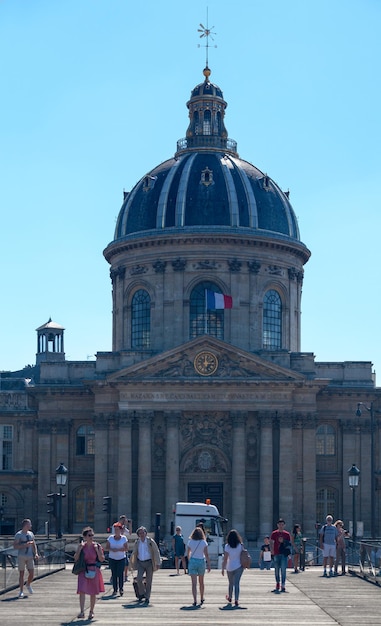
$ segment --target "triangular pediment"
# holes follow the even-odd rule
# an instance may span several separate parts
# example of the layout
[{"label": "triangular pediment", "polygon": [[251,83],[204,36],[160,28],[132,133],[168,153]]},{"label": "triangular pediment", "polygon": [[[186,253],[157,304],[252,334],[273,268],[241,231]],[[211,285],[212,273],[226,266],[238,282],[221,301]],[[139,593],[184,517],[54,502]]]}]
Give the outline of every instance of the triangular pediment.
[{"label": "triangular pediment", "polygon": [[107,377],[108,382],[139,381],[149,380],[198,381],[203,379],[214,380],[224,379],[231,380],[273,381],[301,381],[305,379],[304,375],[273,363],[242,349],[209,336],[201,336],[177,347],[113,373]]}]

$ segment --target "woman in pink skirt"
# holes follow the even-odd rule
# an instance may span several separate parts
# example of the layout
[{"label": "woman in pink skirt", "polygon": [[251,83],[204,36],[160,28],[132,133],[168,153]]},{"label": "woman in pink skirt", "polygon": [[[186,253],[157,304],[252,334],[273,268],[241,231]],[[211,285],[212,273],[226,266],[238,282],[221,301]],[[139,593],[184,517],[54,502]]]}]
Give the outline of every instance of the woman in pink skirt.
[{"label": "woman in pink skirt", "polygon": [[[73,559],[77,561],[82,550],[85,562],[87,567],[85,571],[79,573],[78,578],[77,594],[79,594],[80,608],[80,612],[77,618],[84,618],[85,598],[86,594],[90,596],[90,609],[88,619],[91,620],[94,616],[94,608],[96,600],[96,596],[101,592],[105,591],[104,583],[100,568],[96,566],[96,562],[104,562],[104,553],[101,545],[94,541],[94,530],[90,527],[83,528],[83,539],[79,545]],[[89,572],[94,572],[93,578],[87,577]]]}]

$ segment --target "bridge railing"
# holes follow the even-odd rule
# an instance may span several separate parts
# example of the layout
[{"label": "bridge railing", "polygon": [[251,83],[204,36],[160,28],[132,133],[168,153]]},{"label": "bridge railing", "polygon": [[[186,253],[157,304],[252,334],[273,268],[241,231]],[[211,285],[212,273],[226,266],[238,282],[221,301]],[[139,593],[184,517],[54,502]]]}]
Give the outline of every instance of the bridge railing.
[{"label": "bridge railing", "polygon": [[[40,578],[57,571],[64,569],[66,560],[65,553],[65,549],[66,539],[50,539],[42,540],[36,539],[36,542],[40,558],[35,561],[35,573],[34,578]],[[13,538],[11,539],[0,539],[0,594],[13,588],[17,588],[19,579],[18,564],[18,551],[13,548]]]},{"label": "bridge railing", "polygon": [[348,550],[347,550],[349,569],[354,568],[366,578],[371,579],[381,585],[381,539],[364,539],[355,543],[349,540]]}]

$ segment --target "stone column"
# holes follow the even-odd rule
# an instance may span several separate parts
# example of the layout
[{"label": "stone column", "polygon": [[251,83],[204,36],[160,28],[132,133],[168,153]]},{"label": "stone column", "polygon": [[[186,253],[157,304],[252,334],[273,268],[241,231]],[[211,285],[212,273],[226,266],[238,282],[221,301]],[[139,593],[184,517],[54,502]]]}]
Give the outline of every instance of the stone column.
[{"label": "stone column", "polygon": [[24,468],[25,469],[32,470],[34,466],[33,451],[33,447],[32,443],[35,438],[35,425],[33,420],[28,420],[23,423],[24,428],[20,428],[20,450],[17,461],[17,465],[16,469]]},{"label": "stone column", "polygon": [[[57,487],[56,488],[55,470],[58,465],[53,466],[51,447],[52,428],[49,420],[44,420],[38,423],[38,509],[38,521],[41,526],[40,516],[43,515],[43,519],[47,519],[47,494],[52,493],[56,493]],[[37,511],[23,511],[24,517],[29,517],[36,516]]]},{"label": "stone column", "polygon": [[289,532],[292,531],[293,515],[293,491],[294,479],[292,458],[293,460],[292,429],[292,417],[286,414],[282,414],[279,419],[280,433],[279,458],[279,515],[284,518],[286,522],[286,526]]},{"label": "stone column", "polygon": [[[128,325],[126,323],[126,318],[124,312],[124,289],[125,267],[119,267],[111,270],[110,273],[112,279],[113,291],[112,289],[113,301],[113,350],[116,351],[124,348],[128,345],[128,341],[125,341],[124,333],[127,332]],[[129,316],[129,326],[131,321]]]},{"label": "stone column", "polygon": [[117,490],[117,503],[116,512],[118,516],[124,514],[131,519],[132,501],[132,446],[131,431],[133,412],[122,412],[119,416],[118,458],[118,477],[123,477],[122,484],[123,486]]},{"label": "stone column", "polygon": [[153,524],[151,508],[152,478],[152,473],[151,469],[152,465],[151,432],[152,414],[148,412],[137,413],[139,429],[139,446],[138,469],[138,515],[137,526],[143,525],[146,526],[148,531],[151,531]]},{"label": "stone column", "polygon": [[245,473],[246,453],[245,430],[245,420],[246,414],[242,412],[231,413],[232,424],[233,428],[232,433],[233,437],[232,456],[232,527],[237,529],[239,533],[244,534],[245,530],[246,514],[246,478]]},{"label": "stone column", "polygon": [[103,496],[113,495],[108,492],[109,488],[108,483],[108,457],[109,449],[108,416],[104,414],[96,414],[94,420],[95,444],[94,467],[94,527],[96,532],[103,532],[107,527],[108,520],[107,513],[103,511]]},{"label": "stone column", "polygon": [[273,529],[273,436],[273,425],[272,416],[268,413],[259,415],[260,425],[260,465],[259,488],[259,527],[260,539],[262,540],[265,535],[269,535]]},{"label": "stone column", "polygon": [[179,498],[179,434],[181,415],[180,413],[171,412],[166,414],[167,431],[166,446],[166,509],[163,522],[163,528],[165,528],[166,532],[170,532],[170,523],[172,518],[171,514],[175,504]]},{"label": "stone column", "polygon": [[317,494],[316,483],[316,430],[317,424],[315,414],[302,418],[302,436],[303,440],[302,463],[303,514],[303,523],[302,532],[304,536],[313,537],[316,532],[315,526],[316,518],[316,498]]}]

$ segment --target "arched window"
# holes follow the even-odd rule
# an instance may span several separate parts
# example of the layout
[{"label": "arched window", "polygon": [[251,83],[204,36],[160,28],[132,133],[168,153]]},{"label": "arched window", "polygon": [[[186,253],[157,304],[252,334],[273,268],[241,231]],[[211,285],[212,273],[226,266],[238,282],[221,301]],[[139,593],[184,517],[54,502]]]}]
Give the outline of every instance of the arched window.
[{"label": "arched window", "polygon": [[74,523],[82,526],[91,525],[94,523],[94,489],[86,487],[80,487],[75,490],[74,495]]},{"label": "arched window", "polygon": [[222,126],[221,119],[221,112],[217,112],[217,132],[219,136],[221,133]]},{"label": "arched window", "polygon": [[192,291],[190,297],[190,340],[203,334],[207,334],[222,340],[224,339],[224,309],[214,310],[206,310],[206,301],[205,291],[208,289],[217,293],[222,293],[221,289],[214,283],[205,281],[197,285]]},{"label": "arched window", "polygon": [[336,451],[336,435],[334,427],[327,424],[318,426],[316,433],[316,455],[321,456],[334,456]]},{"label": "arched window", "polygon": [[204,113],[203,133],[205,135],[211,135],[211,111],[207,109]]},{"label": "arched window", "polygon": [[80,426],[77,431],[76,436],[76,455],[91,455],[95,454],[95,435],[93,426],[85,425],[87,426]]},{"label": "arched window", "polygon": [[266,292],[263,301],[263,348],[267,350],[279,350],[282,346],[282,304],[280,296],[278,292],[274,290],[270,290]]},{"label": "arched window", "polygon": [[131,306],[131,347],[135,349],[148,349],[150,346],[150,308],[151,300],[148,292],[140,288],[133,296]]},{"label": "arched window", "polygon": [[317,490],[316,509],[316,520],[323,525],[325,521],[327,515],[332,515],[334,519],[337,519],[337,493],[335,489],[329,488],[325,488]]}]

